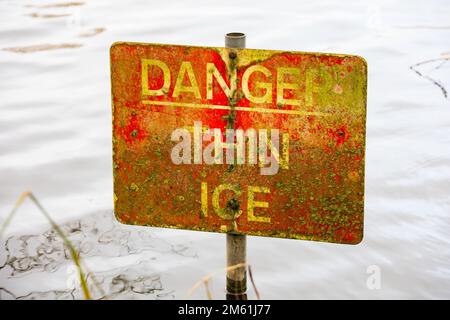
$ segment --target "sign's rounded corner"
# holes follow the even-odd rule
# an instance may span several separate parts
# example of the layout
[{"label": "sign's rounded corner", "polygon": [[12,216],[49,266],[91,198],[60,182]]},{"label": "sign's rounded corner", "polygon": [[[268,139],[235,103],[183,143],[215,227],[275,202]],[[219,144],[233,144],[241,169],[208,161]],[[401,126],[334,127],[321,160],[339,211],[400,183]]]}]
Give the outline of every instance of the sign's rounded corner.
[{"label": "sign's rounded corner", "polygon": [[357,238],[355,242],[354,242],[350,244],[357,246],[355,245],[360,245],[364,238],[364,233],[360,233],[362,234]]},{"label": "sign's rounded corner", "polygon": [[116,41],[112,43],[109,50],[110,52],[111,54],[113,50],[117,47],[125,43],[121,41]]},{"label": "sign's rounded corner", "polygon": [[121,215],[117,213],[117,212],[114,208],[113,210],[113,214],[116,222],[117,222],[123,225],[129,225],[129,223],[128,223],[123,220]]},{"label": "sign's rounded corner", "polygon": [[360,61],[360,62],[365,68],[367,72],[368,69],[368,63],[367,59],[362,56],[358,55],[353,56],[357,59],[356,60]]}]

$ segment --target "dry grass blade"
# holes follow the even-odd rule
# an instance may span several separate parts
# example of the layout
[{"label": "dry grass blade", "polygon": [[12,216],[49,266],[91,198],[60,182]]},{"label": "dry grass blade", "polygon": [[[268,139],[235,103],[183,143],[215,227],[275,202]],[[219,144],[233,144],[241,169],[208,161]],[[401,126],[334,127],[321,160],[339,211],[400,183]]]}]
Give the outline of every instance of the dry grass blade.
[{"label": "dry grass blade", "polygon": [[[189,299],[196,290],[203,284],[207,283],[214,276],[225,271],[225,272],[234,270],[242,267],[246,267],[248,265],[244,263],[240,263],[235,265],[234,265],[221,269],[218,270],[208,274],[193,285],[189,290],[187,294],[187,298]],[[209,287],[207,287],[207,290],[209,290]]]},{"label": "dry grass blade", "polygon": [[13,209],[8,216],[5,221],[0,228],[0,238],[2,237],[4,232],[19,208],[22,205],[26,198],[29,198],[37,207],[43,214],[56,232],[62,239],[64,243],[69,250],[72,259],[76,266],[79,273],[79,277],[81,286],[85,299],[89,300],[92,298],[86,280],[83,270],[81,266],[81,260],[79,254],[70,241],[66,236],[62,230],[54,220],[50,216],[43,207],[37,199],[31,192],[28,191],[21,194]]},{"label": "dry grass blade", "polygon": [[259,300],[261,299],[260,296],[259,292],[256,287],[252,272],[251,266],[249,264],[248,266],[248,270],[250,279],[256,295],[257,299]]},{"label": "dry grass blade", "polygon": [[93,283],[96,289],[97,289],[101,296],[99,299],[100,300],[108,300],[108,297],[105,292],[100,285],[92,272],[84,265],[85,266],[83,266],[86,271],[85,273],[86,275],[86,283],[89,278]]},{"label": "dry grass blade", "polygon": [[208,299],[208,300],[212,300],[212,296],[211,292],[209,288],[209,280],[206,280],[204,283]]}]

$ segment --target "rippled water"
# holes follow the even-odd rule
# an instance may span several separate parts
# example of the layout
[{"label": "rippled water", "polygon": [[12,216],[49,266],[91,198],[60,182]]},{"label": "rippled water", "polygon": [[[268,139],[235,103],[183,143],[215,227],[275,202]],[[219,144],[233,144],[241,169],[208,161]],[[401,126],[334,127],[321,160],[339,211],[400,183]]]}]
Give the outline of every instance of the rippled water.
[{"label": "rippled water", "polygon": [[[109,46],[116,41],[127,41],[222,46],[224,33],[240,30],[248,35],[247,46],[253,48],[351,53],[366,57],[369,67],[366,178],[365,238],[358,247],[289,240],[248,237],[248,256],[262,298],[288,299],[335,298],[450,298],[450,19],[450,3],[446,1],[276,1],[228,1],[220,3],[209,1],[63,1],[4,1],[0,2],[0,219],[4,219],[23,190],[32,190],[80,249],[90,270],[109,298],[164,299],[185,297],[190,287],[204,275],[221,269],[225,264],[225,236],[216,234],[122,226],[112,218],[111,118],[109,72]],[[27,202],[14,219],[0,249],[0,298],[59,298],[64,299],[83,298],[74,281],[75,271],[61,242],[34,206]],[[224,298],[224,275],[220,272],[213,279],[211,287],[214,298]],[[366,285],[372,265],[381,270],[381,289]],[[202,287],[192,296],[207,298]]]}]

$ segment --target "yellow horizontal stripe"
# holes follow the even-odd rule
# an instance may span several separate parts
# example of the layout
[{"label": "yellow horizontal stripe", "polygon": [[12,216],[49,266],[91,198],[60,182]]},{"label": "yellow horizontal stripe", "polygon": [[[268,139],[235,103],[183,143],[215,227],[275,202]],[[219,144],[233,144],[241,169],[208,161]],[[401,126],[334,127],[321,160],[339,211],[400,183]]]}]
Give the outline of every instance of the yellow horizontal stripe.
[{"label": "yellow horizontal stripe", "polygon": [[147,100],[143,100],[142,103],[149,105],[155,105],[160,106],[162,105],[174,107],[179,107],[199,109],[205,109],[228,110],[232,110],[250,112],[268,113],[279,114],[313,116],[327,116],[327,113],[319,112],[313,112],[294,110],[272,109],[252,107],[233,107],[221,105],[201,104],[189,103],[173,102],[161,101]]}]

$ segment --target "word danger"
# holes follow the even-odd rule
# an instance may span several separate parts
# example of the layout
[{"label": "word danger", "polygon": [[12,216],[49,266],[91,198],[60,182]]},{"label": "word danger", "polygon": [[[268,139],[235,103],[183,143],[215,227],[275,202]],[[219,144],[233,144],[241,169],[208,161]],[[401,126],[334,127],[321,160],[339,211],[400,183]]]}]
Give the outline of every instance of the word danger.
[{"label": "word danger", "polygon": [[[222,75],[214,63],[206,63],[203,71],[194,70],[192,63],[188,61],[182,61],[176,74],[165,62],[157,59],[141,59],[141,80],[142,96],[170,96],[175,99],[187,93],[191,98],[212,100],[214,94],[213,85],[214,79],[218,83],[222,90],[228,98],[232,99],[239,86],[245,98],[254,104],[271,103],[280,106],[286,105],[311,107],[314,105],[313,98],[317,92],[328,92],[333,82],[331,75],[311,68],[302,73],[300,68],[284,67],[276,67],[275,75],[266,67],[256,64],[247,68],[239,80],[236,68],[229,71],[229,85],[226,78]],[[206,85],[204,89],[199,86],[199,77],[204,77]],[[314,85],[314,80],[321,78],[322,86]],[[254,81],[255,77],[266,80]],[[256,90],[252,90],[252,81]],[[287,97],[290,91],[293,96]],[[185,83],[185,78],[189,83]]]},{"label": "word danger", "polygon": [[[203,128],[201,121],[195,121],[193,129],[183,128],[174,129],[171,135],[171,140],[176,143],[171,152],[171,159],[173,163],[177,165],[184,164],[200,164],[213,165],[217,164],[244,165],[259,165],[261,175],[275,175],[280,169],[289,169],[289,134],[286,133],[282,134],[281,153],[280,152],[280,134],[278,129],[270,129],[269,133],[267,129],[259,129],[258,132],[252,128],[246,130],[238,129],[226,129],[225,132],[218,128],[209,129],[209,127]],[[207,143],[205,147],[203,143]]]}]

